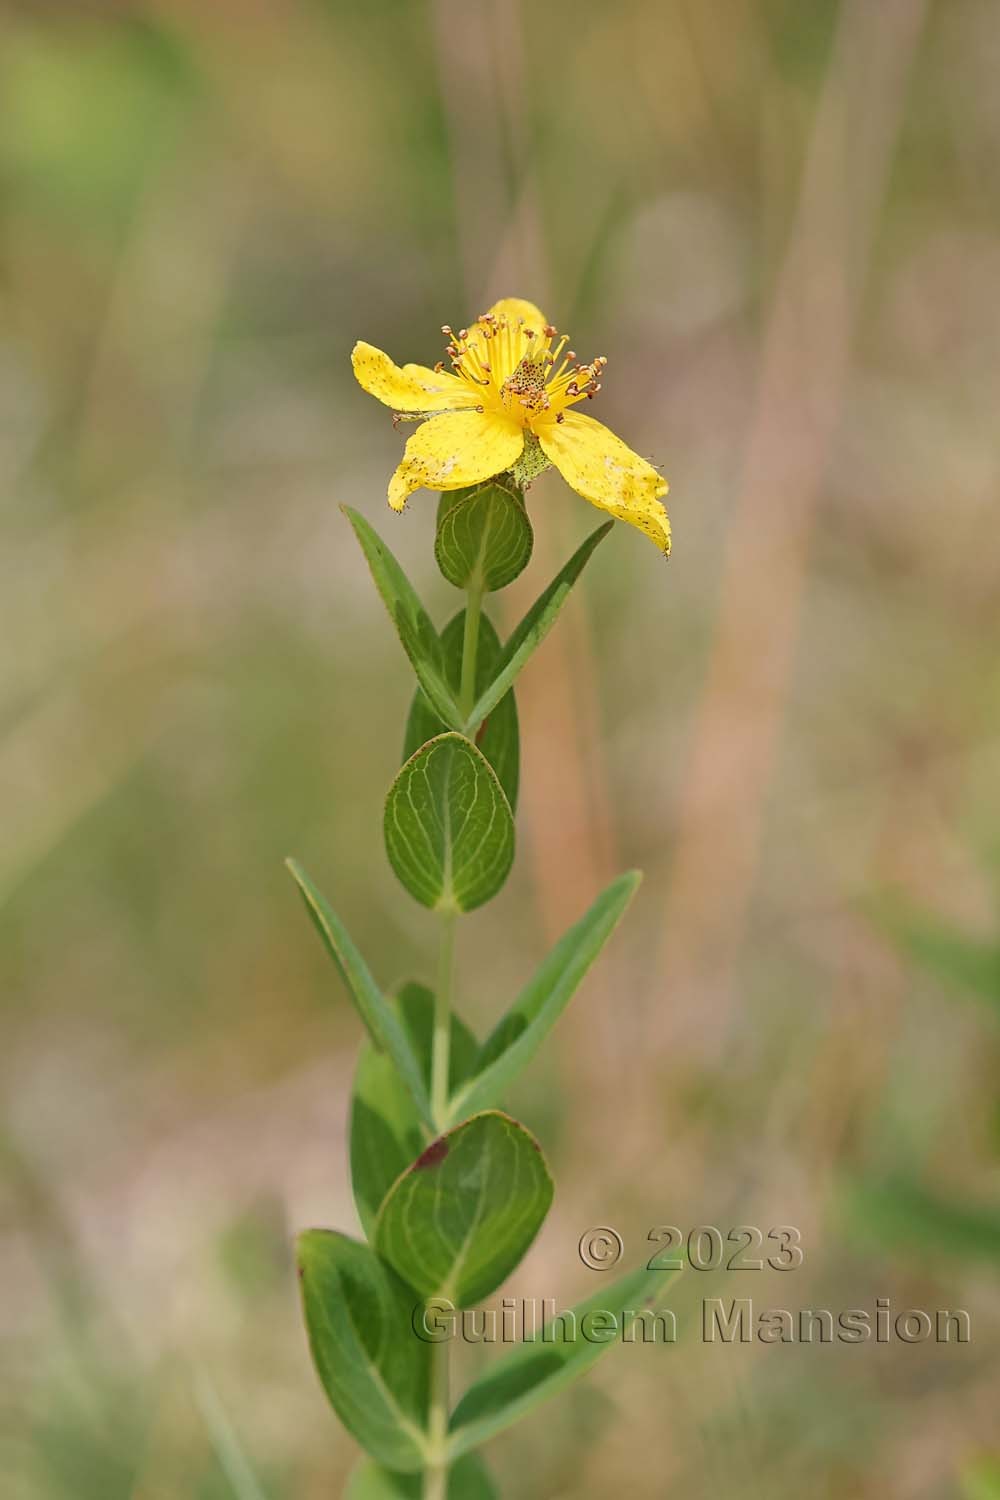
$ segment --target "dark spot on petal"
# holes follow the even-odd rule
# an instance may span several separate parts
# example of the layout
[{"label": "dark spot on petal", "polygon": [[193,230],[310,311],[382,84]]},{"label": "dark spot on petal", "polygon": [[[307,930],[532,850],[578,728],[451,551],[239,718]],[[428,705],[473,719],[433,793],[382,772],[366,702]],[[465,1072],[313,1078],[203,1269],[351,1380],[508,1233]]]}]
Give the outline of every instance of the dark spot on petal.
[{"label": "dark spot on petal", "polygon": [[421,1170],[436,1166],[447,1156],[449,1149],[448,1141],[443,1136],[431,1142],[414,1163],[414,1170]]}]

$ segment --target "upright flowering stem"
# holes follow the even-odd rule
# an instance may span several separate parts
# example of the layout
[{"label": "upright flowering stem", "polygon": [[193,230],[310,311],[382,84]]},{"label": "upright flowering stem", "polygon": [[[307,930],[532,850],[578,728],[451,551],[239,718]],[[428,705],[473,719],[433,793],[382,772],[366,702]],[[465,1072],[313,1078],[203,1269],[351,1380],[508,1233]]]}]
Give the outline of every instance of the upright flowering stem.
[{"label": "upright flowering stem", "polygon": [[[617,925],[641,878],[634,870],[612,882],[562,937],[481,1044],[453,1009],[457,918],[496,897],[513,866],[520,757],[514,681],[551,626],[610,522],[590,533],[540,594],[504,645],[483,607],[485,596],[508,586],[528,566],[534,540],[523,491],[550,463],[594,506],[641,529],[666,554],[670,544],[665,481],[652,465],[575,407],[599,392],[604,357],[583,365],[532,303],[508,297],[458,334],[445,328],[452,370],[396,364],[369,344],[355,346],[354,368],[363,387],[417,424],[388,492],[397,511],[419,487],[441,491],[434,554],[444,579],[465,594],[465,611],[439,630],[387,545],[360,513],[344,508],[418,681],[405,732],[403,762],[385,801],[384,850],[404,889],[441,921],[434,993],[417,981],[385,993],[336,913],[294,859],[288,866],[369,1034],[358,1061],[351,1106],[351,1181],[366,1240],[327,1230],[306,1231],[297,1242],[303,1305],[316,1368],[333,1407],[367,1452],[347,1487],[349,1497],[418,1493],[421,1500],[498,1494],[475,1448],[587,1367],[596,1353],[567,1335],[550,1361],[518,1349],[467,1391],[452,1412],[449,1332],[414,1320],[443,1297],[453,1311],[474,1306],[502,1285],[532,1243],[552,1202],[553,1183],[540,1146],[501,1106],[510,1084],[543,1040]],[[647,1303],[662,1274],[654,1264],[629,1273],[608,1290],[609,1309]],[[573,1325],[590,1311],[589,1300],[568,1315]]]}]

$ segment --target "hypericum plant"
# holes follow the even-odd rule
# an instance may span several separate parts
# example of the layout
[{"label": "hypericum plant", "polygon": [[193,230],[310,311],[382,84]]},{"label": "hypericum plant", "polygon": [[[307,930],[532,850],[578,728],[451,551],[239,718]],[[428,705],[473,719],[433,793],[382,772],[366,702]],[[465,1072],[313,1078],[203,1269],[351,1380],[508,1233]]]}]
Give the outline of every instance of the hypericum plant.
[{"label": "hypericum plant", "polygon": [[[522,487],[552,462],[586,499],[646,532],[666,554],[670,543],[662,476],[603,426],[569,409],[598,390],[603,358],[582,366],[532,303],[507,298],[457,335],[446,329],[453,369],[397,366],[372,346],[357,344],[353,363],[360,384],[408,420],[422,420],[388,489],[394,509],[421,485],[441,490],[434,550],[440,571],[467,599],[439,635],[394,556],[360,514],[345,510],[419,683],[405,729],[402,767],[386,799],[383,834],[390,863],[406,890],[440,919],[440,955],[434,988],[413,982],[386,996],[333,910],[294,860],[288,865],[368,1032],[357,1066],[351,1106],[350,1157],[354,1196],[367,1244],[335,1231],[308,1230],[297,1242],[305,1318],[318,1375],[340,1419],[371,1456],[356,1470],[346,1493],[355,1500],[488,1500],[497,1493],[474,1449],[588,1369],[609,1343],[574,1338],[569,1322],[548,1329],[544,1346],[528,1340],[508,1351],[451,1406],[447,1341],[438,1341],[422,1312],[430,1298],[462,1310],[492,1294],[519,1262],[541,1227],[554,1191],[545,1160],[529,1131],[498,1108],[511,1081],[533,1056],[616,926],[640,880],[637,871],[616,878],[562,937],[482,1045],[453,1011],[452,990],[457,917],[496,896],[512,866],[520,754],[513,682],[554,622],[572,586],[612,523],[603,524],[576,550],[503,645],[482,609],[484,596],[509,584],[528,564],[534,542]],[[575,1309],[577,1324],[597,1309],[619,1320],[648,1296],[664,1272],[641,1267]]]}]

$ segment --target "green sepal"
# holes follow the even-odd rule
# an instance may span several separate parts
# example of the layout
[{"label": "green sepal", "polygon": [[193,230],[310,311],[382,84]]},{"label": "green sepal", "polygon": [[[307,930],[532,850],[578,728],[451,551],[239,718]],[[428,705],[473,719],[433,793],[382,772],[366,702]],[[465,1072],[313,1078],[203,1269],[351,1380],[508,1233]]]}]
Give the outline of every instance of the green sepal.
[{"label": "green sepal", "polygon": [[524,1126],[496,1110],[479,1114],[432,1142],[392,1187],[377,1216],[373,1239],[374,1248],[423,1298],[443,1297],[456,1307],[470,1306],[497,1288],[523,1257],[541,1226],[551,1202],[554,1187],[539,1146]]},{"label": "green sepal", "polygon": [[385,845],[392,868],[408,892],[423,905],[441,911],[470,911],[492,898],[502,886],[513,862],[515,842],[513,815],[496,774],[480,750],[467,738],[450,731],[424,744],[402,767],[387,797],[384,820]]},{"label": "green sepal", "polygon": [[597,546],[612,529],[615,522],[609,521],[597,528],[580,546],[540,596],[519,624],[505,645],[492,680],[481,693],[464,726],[467,733],[473,734],[513,684],[518,674],[552,627],[571,589]]},{"label": "green sepal", "polygon": [[440,570],[446,579],[458,588],[496,591],[505,587],[521,573],[530,559],[533,546],[533,533],[520,490],[509,476],[501,476],[469,488],[442,494],[438,508],[435,555]]},{"label": "green sepal", "polygon": [[449,727],[462,728],[462,716],[445,677],[439,636],[418,596],[391,551],[365,519],[353,509],[345,506],[343,510],[354,530],[364,553],[374,580],[421,686],[435,710]]},{"label": "green sepal", "polygon": [[[366,1040],[359,1053],[352,1094],[350,1130],[350,1156],[353,1193],[358,1214],[366,1235],[371,1238],[375,1217],[390,1187],[427,1145],[428,1133],[390,1058]],[[434,995],[426,986],[411,981],[401,987],[392,1004],[402,1024],[426,1086],[430,1088]],[[479,1052],[475,1037],[452,1011],[449,1056],[449,1081],[452,1092],[466,1080]]]},{"label": "green sepal", "polygon": [[429,1395],[431,1349],[413,1331],[414,1293],[369,1247],[331,1230],[309,1230],[297,1238],[297,1253],[304,1314],[313,1360],[327,1396],[344,1425],[371,1455],[391,1469],[410,1472],[423,1468]]},{"label": "green sepal", "polygon": [[[627,1314],[659,1310],[658,1295],[677,1272],[669,1269],[649,1269],[643,1266],[615,1281],[572,1309],[576,1336],[571,1336],[567,1323],[555,1320],[532,1339],[528,1339],[506,1354],[471,1385],[453,1412],[450,1428],[449,1451],[454,1457],[467,1452],[511,1425],[587,1371],[606,1350],[620,1342],[629,1320]],[[585,1317],[610,1313],[618,1322],[617,1334],[608,1342],[593,1342],[580,1331]]]},{"label": "green sepal", "polygon": [[[344,1500],[421,1500],[424,1482],[422,1475],[393,1472],[366,1458],[353,1472],[344,1495]],[[451,1466],[448,1473],[447,1500],[499,1500],[499,1494],[478,1454],[467,1454]]]},{"label": "green sepal", "polygon": [[[475,742],[495,771],[512,810],[516,809],[519,780],[519,726],[514,694],[511,690],[499,701],[478,732]],[[446,731],[448,727],[433,710],[422,690],[418,688],[413,700],[406,726],[403,759],[408,759],[428,740]],[[502,649],[494,627],[486,615],[482,613],[479,624],[475,693],[484,691],[495,673]],[[457,697],[461,679],[465,616],[463,609],[445,627],[441,634],[444,668],[449,685]]]},{"label": "green sepal", "polygon": [[537,436],[526,428],[523,450],[510,473],[516,486],[523,490],[550,467],[551,463],[541,446]]},{"label": "green sepal", "polygon": [[381,992],[365,962],[340,920],[297,861],[288,858],[286,865],[298,885],[310,916],[341,976],[368,1032],[375,1044],[389,1055],[413,1101],[420,1119],[430,1128],[432,1120],[427,1087],[405,1031],[397,1015]]},{"label": "green sepal", "polygon": [[468,1081],[453,1096],[450,1107],[452,1118],[498,1104],[507,1086],[532,1058],[617,926],[643,877],[635,870],[616,879],[599,896],[584,915],[556,943],[526,987],[484,1043]]}]

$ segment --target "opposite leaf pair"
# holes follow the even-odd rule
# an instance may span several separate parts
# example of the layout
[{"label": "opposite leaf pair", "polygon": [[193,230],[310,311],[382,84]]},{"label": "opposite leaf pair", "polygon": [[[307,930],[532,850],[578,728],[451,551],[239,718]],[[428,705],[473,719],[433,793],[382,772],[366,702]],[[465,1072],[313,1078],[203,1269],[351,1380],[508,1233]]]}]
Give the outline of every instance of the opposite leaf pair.
[{"label": "opposite leaf pair", "polygon": [[[642,877],[638,871],[617,877],[557,943],[480,1048],[458,1018],[452,1015],[451,1086],[447,1120],[499,1105],[510,1083],[532,1058],[618,924]],[[345,983],[378,1054],[384,1057],[404,1084],[416,1120],[426,1133],[424,1144],[435,1131],[430,1115],[428,1088],[417,1042],[422,1025],[421,1008],[426,1012],[428,1030],[433,1000],[430,992],[417,985],[406,986],[401,996],[405,1024],[397,1008],[385,998],[339,918],[298,864],[290,859],[287,866],[298,884],[310,914]],[[474,1048],[467,1067],[462,1062]]]}]

